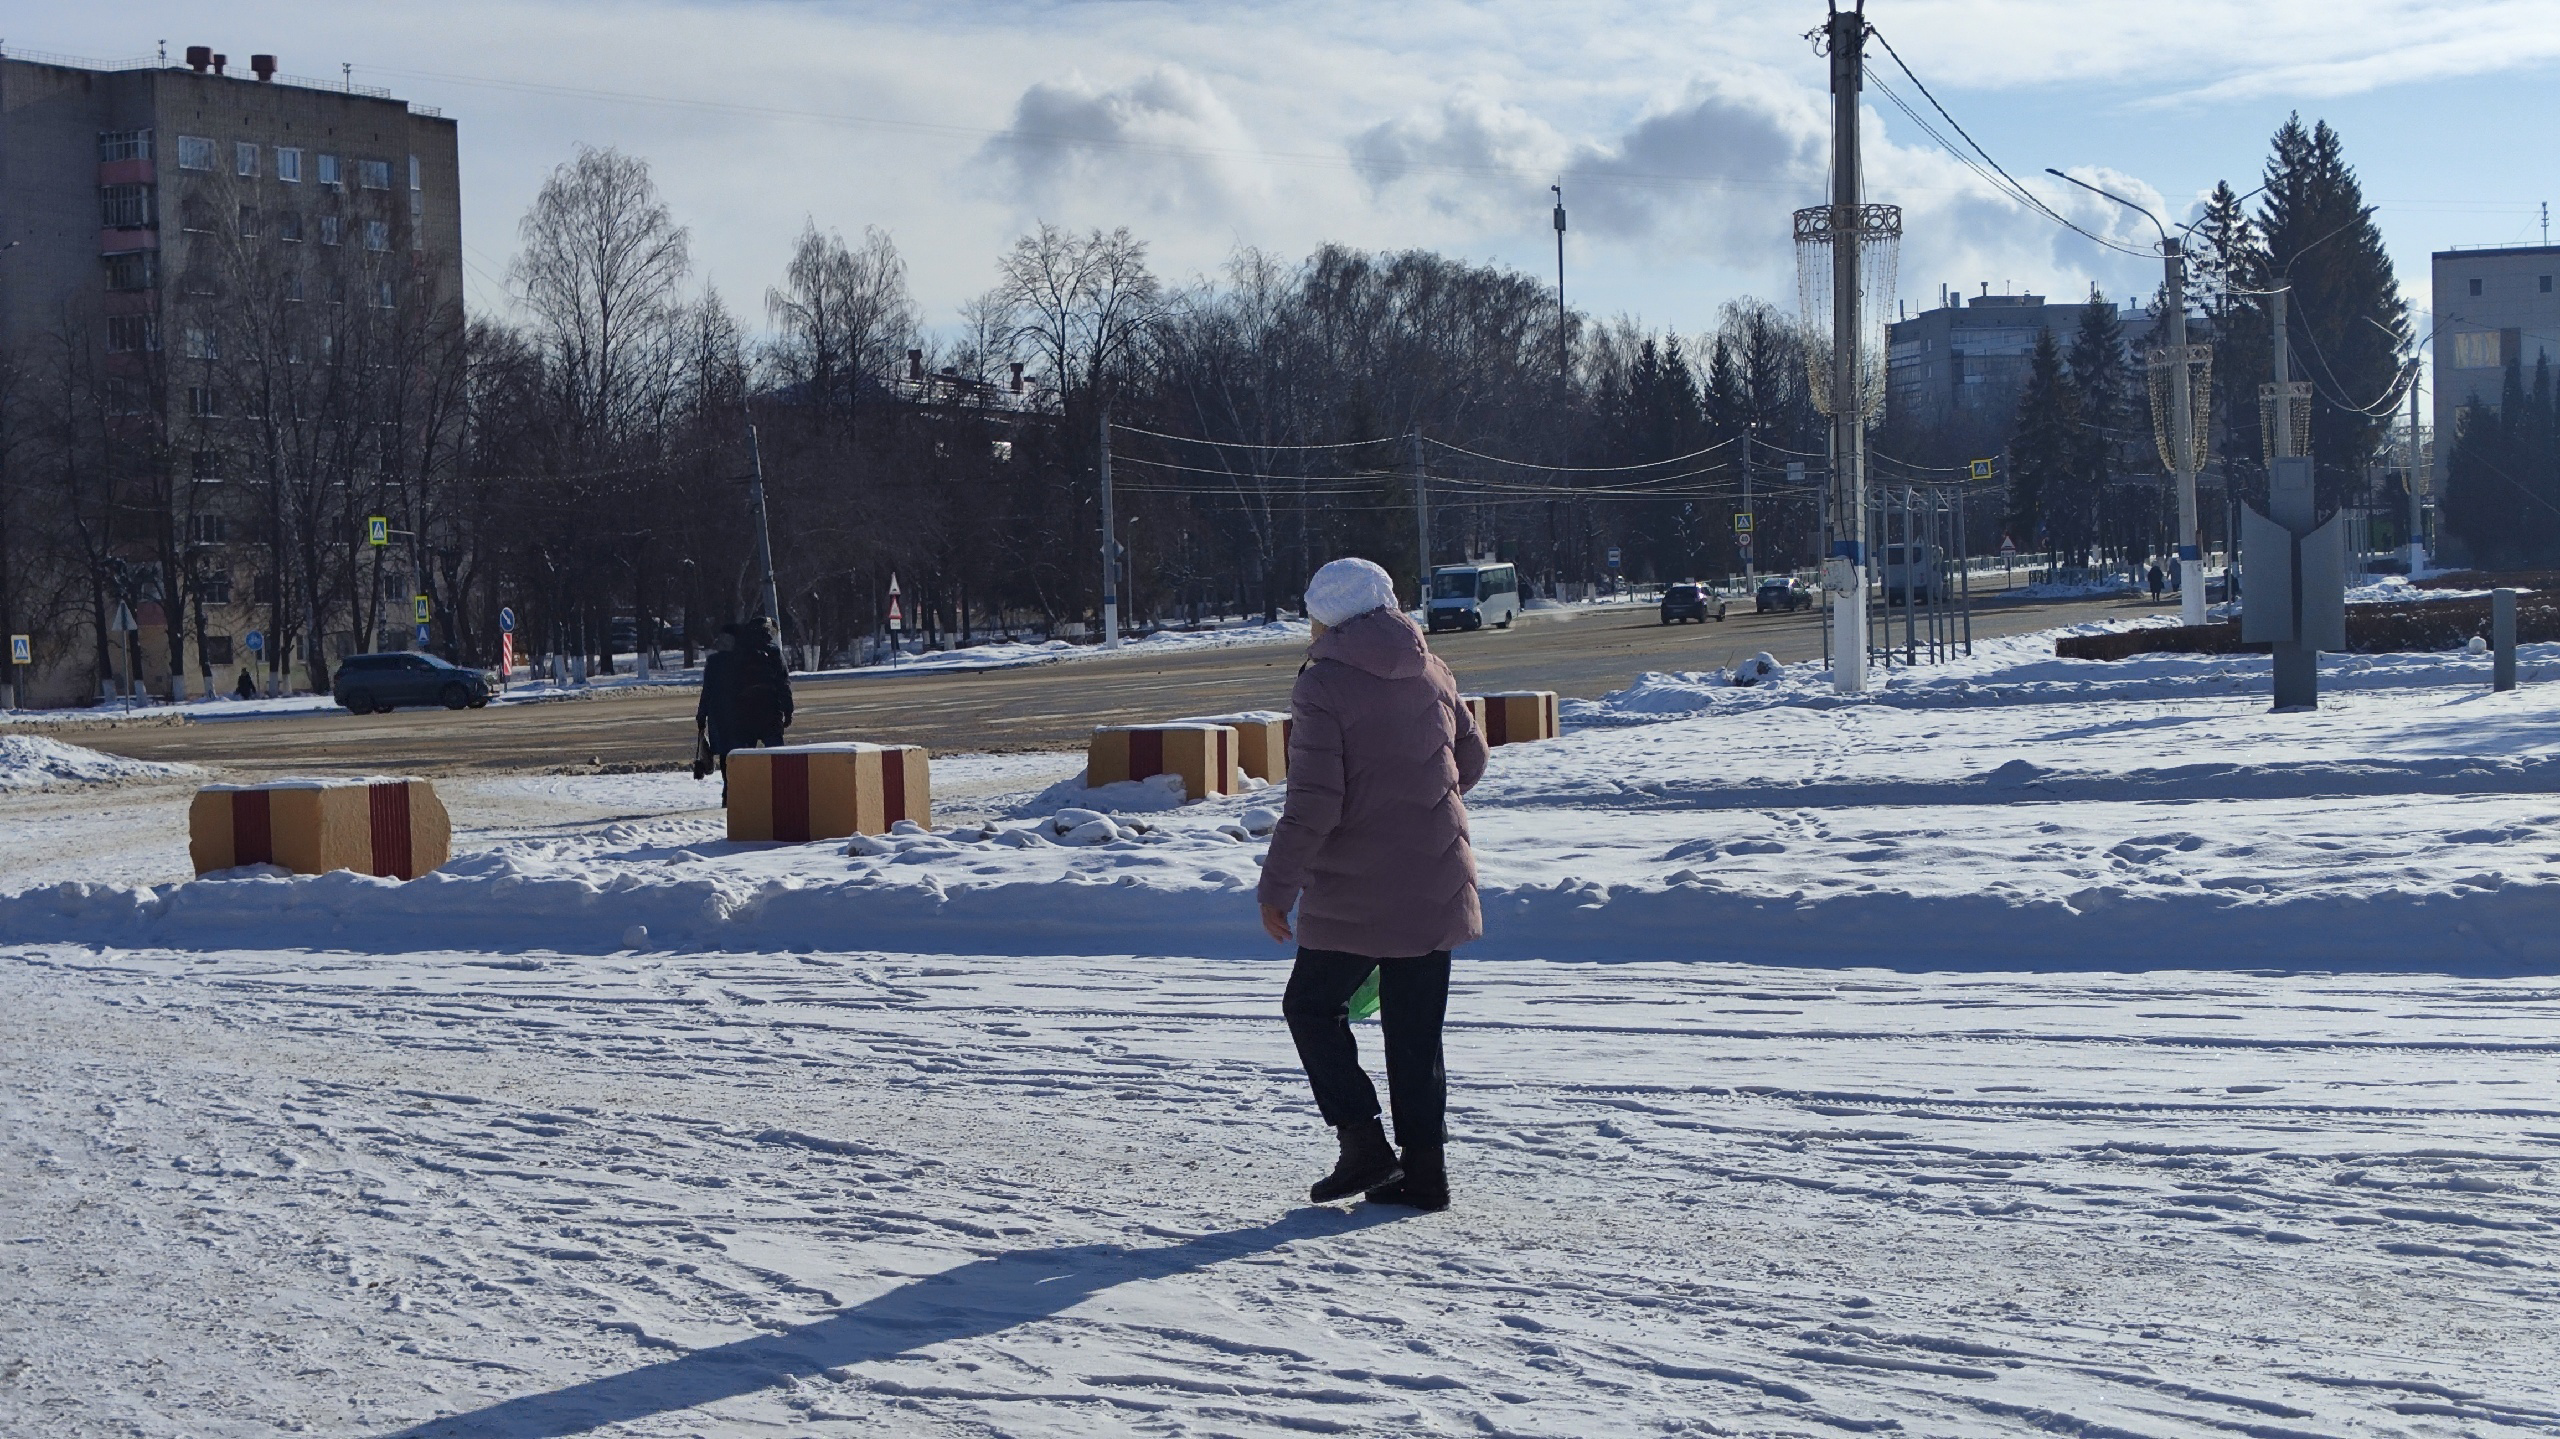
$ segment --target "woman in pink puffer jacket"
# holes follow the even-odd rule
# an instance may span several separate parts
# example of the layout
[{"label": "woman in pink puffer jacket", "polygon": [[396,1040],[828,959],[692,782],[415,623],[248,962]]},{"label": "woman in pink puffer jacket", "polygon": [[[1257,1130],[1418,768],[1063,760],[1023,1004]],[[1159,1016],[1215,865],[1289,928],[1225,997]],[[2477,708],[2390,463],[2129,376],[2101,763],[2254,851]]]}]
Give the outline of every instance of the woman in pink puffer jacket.
[{"label": "woman in pink puffer jacket", "polygon": [[[1437,1211],[1449,1203],[1444,1153],[1445,1082],[1441,1040],[1453,948],[1483,933],[1463,795],[1484,772],[1488,751],[1447,670],[1395,602],[1391,578],[1368,560],[1341,559],[1324,566],[1309,584],[1305,605],[1317,631],[1293,690],[1287,800],[1257,889],[1264,926],[1276,941],[1301,943],[1282,1006],[1324,1119],[1338,1132],[1339,1156],[1334,1170],[1310,1190],[1320,1204],[1362,1193],[1370,1200]],[[1402,1156],[1387,1143],[1374,1088],[1359,1061],[1347,1011],[1350,999],[1374,968],[1378,975],[1390,1095]]]}]

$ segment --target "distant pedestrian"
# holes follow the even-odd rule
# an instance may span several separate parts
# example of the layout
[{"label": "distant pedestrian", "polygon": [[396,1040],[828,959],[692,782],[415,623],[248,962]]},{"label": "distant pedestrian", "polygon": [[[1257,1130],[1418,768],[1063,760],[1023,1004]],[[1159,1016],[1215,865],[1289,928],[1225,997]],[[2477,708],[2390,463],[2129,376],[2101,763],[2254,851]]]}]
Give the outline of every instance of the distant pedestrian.
[{"label": "distant pedestrian", "polygon": [[794,717],[794,702],[787,669],[765,621],[760,618],[723,627],[705,661],[697,717],[699,737],[723,775],[723,803],[726,799],[726,758],[735,748],[779,746]]},{"label": "distant pedestrian", "polygon": [[[1338,1162],[1309,1192],[1319,1204],[1353,1196],[1430,1211],[1448,1206],[1442,1030],[1454,947],[1480,937],[1482,926],[1463,795],[1484,773],[1488,751],[1444,664],[1429,651],[1421,631],[1396,603],[1391,578],[1369,561],[1343,558],[1321,568],[1304,597],[1315,632],[1292,693],[1288,796],[1257,887],[1263,925],[1276,942],[1300,941],[1282,1007],[1322,1116],[1338,1135]],[[1377,976],[1390,1098],[1402,1157],[1388,1143],[1374,1086],[1361,1066],[1350,1022],[1349,1004],[1373,971]]]},{"label": "distant pedestrian", "polygon": [[2152,600],[2156,604],[2162,601],[2166,583],[2166,577],[2162,568],[2155,562],[2149,566],[2147,578]]},{"label": "distant pedestrian", "polygon": [[258,689],[249,669],[244,665],[240,670],[238,680],[233,692],[236,698],[243,700],[250,700],[258,697]]}]

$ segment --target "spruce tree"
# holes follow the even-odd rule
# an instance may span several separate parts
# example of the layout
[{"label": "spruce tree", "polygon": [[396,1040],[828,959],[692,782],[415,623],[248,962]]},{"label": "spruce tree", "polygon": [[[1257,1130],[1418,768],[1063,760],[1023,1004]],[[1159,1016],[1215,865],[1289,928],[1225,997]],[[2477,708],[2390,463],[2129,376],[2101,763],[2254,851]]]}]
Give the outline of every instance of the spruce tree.
[{"label": "spruce tree", "polygon": [[2093,287],[2068,353],[2070,383],[2078,400],[2068,503],[2048,502],[2048,525],[2065,548],[2092,543],[2114,548],[2129,542],[2127,518],[2133,511],[2126,495],[2114,487],[2125,468],[2125,436],[2130,433],[2133,410],[2123,334],[2116,307]]},{"label": "spruce tree", "polygon": [[[2037,338],[2008,449],[2006,468],[2009,486],[2008,520],[2011,536],[2024,548],[2064,549],[2075,562],[2085,558],[2075,546],[2086,547],[2085,531],[2072,528],[2067,506],[2079,457],[2077,398],[2060,349],[2050,332],[2041,332]],[[2065,502],[2065,518],[2057,525],[2052,507],[2056,499]]]},{"label": "spruce tree", "polygon": [[[2290,285],[2288,328],[2293,379],[2312,384],[2311,444],[2322,512],[2331,511],[2363,483],[2363,474],[2387,435],[2399,373],[2409,347],[2408,316],[2384,243],[2338,135],[2324,120],[2306,131],[2295,114],[2276,133],[2266,172],[2266,190],[2256,228],[2263,239],[2247,272],[2254,290]],[[2248,395],[2272,374],[2263,300],[2254,300],[2260,353],[2248,368]],[[2249,360],[2244,346],[2236,361]]]}]

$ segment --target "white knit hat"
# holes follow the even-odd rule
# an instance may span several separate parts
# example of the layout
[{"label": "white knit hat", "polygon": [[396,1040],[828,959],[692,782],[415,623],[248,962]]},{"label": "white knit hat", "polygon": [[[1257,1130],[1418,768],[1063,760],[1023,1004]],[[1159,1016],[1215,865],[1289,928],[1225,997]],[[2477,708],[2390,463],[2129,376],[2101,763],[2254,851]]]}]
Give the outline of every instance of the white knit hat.
[{"label": "white knit hat", "polygon": [[1324,565],[1309,582],[1305,594],[1305,609],[1312,619],[1334,628],[1369,611],[1397,604],[1392,578],[1381,567],[1363,558],[1341,558]]}]

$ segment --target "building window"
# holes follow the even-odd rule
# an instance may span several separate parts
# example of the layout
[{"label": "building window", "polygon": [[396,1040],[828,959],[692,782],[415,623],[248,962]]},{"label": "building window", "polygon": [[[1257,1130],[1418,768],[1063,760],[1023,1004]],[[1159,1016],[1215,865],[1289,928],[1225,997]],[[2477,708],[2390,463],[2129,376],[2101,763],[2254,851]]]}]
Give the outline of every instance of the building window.
[{"label": "building window", "polygon": [[215,390],[208,386],[190,386],[188,390],[188,412],[190,416],[201,419],[215,418],[220,415],[219,399]]},{"label": "building window", "polygon": [[324,215],[318,218],[319,243],[330,246],[339,245],[341,224],[340,217],[333,215]]},{"label": "building window", "polygon": [[[209,635],[201,637],[202,662],[208,666],[227,666],[233,663],[233,637],[229,635]],[[199,594],[207,604],[230,604],[230,578],[227,572],[215,571],[199,577],[197,586]]]},{"label": "building window", "polygon": [[410,193],[409,202],[409,211],[413,222],[423,218],[423,193],[414,190]]},{"label": "building window", "polygon": [[374,303],[377,308],[389,310],[395,306],[395,294],[393,282],[386,279],[376,282]]},{"label": "building window", "polygon": [[184,355],[186,359],[207,361],[220,359],[217,333],[209,329],[190,327],[184,333]]},{"label": "building window", "polygon": [[147,390],[142,383],[130,377],[111,377],[108,384],[107,399],[109,413],[119,416],[137,416],[146,413]]},{"label": "building window", "polygon": [[101,186],[101,222],[104,228],[115,229],[148,227],[154,222],[153,190],[151,186],[138,184]]},{"label": "building window", "polygon": [[340,160],[336,155],[323,153],[317,157],[317,180],[320,185],[330,188],[341,188]]},{"label": "building window", "polygon": [[249,142],[235,142],[235,175],[244,178],[255,178],[259,176],[261,150],[257,144]]},{"label": "building window", "polygon": [[180,135],[178,142],[178,160],[181,170],[212,171],[215,164],[214,141],[206,137]]},{"label": "building window", "polygon": [[300,148],[279,147],[276,152],[276,176],[281,182],[298,183],[302,180],[302,166],[303,152]]},{"label": "building window", "polygon": [[258,209],[252,205],[244,204],[239,207],[239,233],[246,238],[256,238],[260,232],[260,218]]},{"label": "building window", "polygon": [[2500,333],[2495,331],[2457,332],[2453,337],[2453,367],[2457,369],[2490,369],[2499,367],[2502,363]]},{"label": "building window", "polygon": [[413,154],[407,157],[408,163],[408,169],[409,189],[413,191],[421,190],[421,168],[419,158]]},{"label": "building window", "polygon": [[303,220],[299,211],[284,211],[277,214],[278,226],[278,238],[285,242],[300,243],[304,237]]},{"label": "building window", "polygon": [[366,220],[364,224],[365,245],[368,250],[383,251],[389,249],[389,227],[387,221],[377,220]]},{"label": "building window", "polygon": [[2553,275],[2541,275],[2539,279],[2539,291],[2546,294],[2553,293]]},{"label": "building window", "polygon": [[2482,279],[2475,277],[2468,280],[2468,294],[2472,297],[2480,297],[2483,292],[2483,283]]},{"label": "building window", "polygon": [[[218,544],[227,542],[227,517],[220,514],[196,513],[190,516],[189,532],[191,541],[198,544]],[[206,461],[214,458],[213,452],[199,451],[194,454],[200,469]],[[202,479],[214,477],[200,474],[195,477]]]},{"label": "building window", "polygon": [[303,275],[297,270],[286,275],[283,282],[283,297],[286,301],[296,303],[302,302],[305,297],[305,284]]},{"label": "building window", "polygon": [[148,129],[100,132],[98,160],[103,164],[131,160],[146,160],[152,157],[152,131]]},{"label": "building window", "polygon": [[112,353],[140,353],[157,351],[160,347],[156,319],[149,316],[119,316],[109,318],[107,325],[107,348]]},{"label": "building window", "polygon": [[106,256],[109,289],[117,291],[140,291],[152,288],[157,282],[157,254],[153,251],[129,251]]},{"label": "building window", "polygon": [[220,482],[223,478],[220,451],[208,449],[199,449],[191,453],[190,479],[200,482]]},{"label": "building window", "polygon": [[359,162],[359,170],[361,187],[370,190],[387,190],[391,188],[391,167],[388,161],[364,160]]}]

